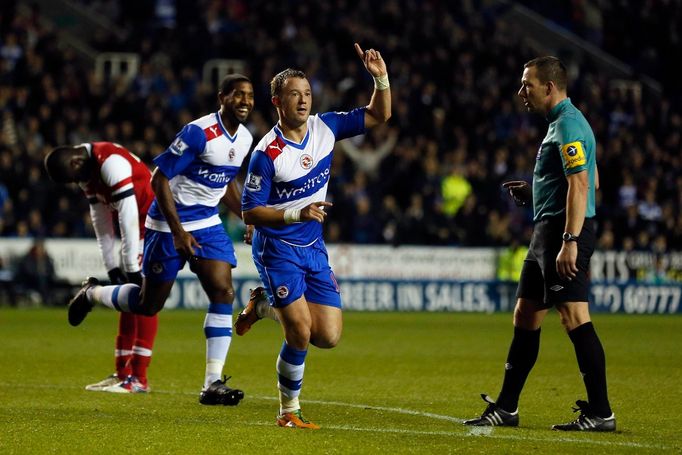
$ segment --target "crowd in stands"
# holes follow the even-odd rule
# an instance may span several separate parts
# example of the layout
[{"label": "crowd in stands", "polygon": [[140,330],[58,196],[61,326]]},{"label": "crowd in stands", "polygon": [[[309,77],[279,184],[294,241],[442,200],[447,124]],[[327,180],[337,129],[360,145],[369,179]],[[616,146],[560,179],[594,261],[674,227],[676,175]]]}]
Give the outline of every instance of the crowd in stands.
[{"label": "crowd in stands", "polygon": [[[529,209],[517,208],[499,185],[508,179],[531,179],[535,154],[547,126],[544,119],[528,115],[516,97],[523,63],[539,54],[520,34],[505,24],[485,2],[335,0],[327,2],[244,0],[169,0],[125,2],[79,0],[83,7],[104,15],[116,24],[116,33],[102,31],[86,39],[95,50],[137,52],[143,61],[135,79],[97,79],[91,65],[61,43],[59,30],[39,20],[40,9],[19,9],[14,1],[0,7],[0,236],[93,237],[85,201],[77,188],[60,188],[50,183],[42,167],[42,157],[56,145],[104,140],[122,143],[150,165],[153,157],[165,150],[184,123],[217,108],[215,87],[201,81],[201,67],[208,58],[243,59],[255,89],[256,106],[247,126],[258,140],[275,123],[269,90],[270,77],[288,66],[305,69],[313,87],[314,112],[344,110],[367,103],[373,84],[354,52],[353,42],[379,49],[388,64],[393,98],[393,117],[387,126],[336,148],[329,197],[334,204],[326,224],[328,242],[481,246],[507,246],[514,239],[528,240],[532,215]],[[597,137],[601,188],[598,194],[599,247],[603,249],[682,249],[682,117],[676,102],[614,85],[588,65],[569,60],[571,83],[568,94],[589,120]]]},{"label": "crowd in stands", "polygon": [[668,96],[676,97],[679,102],[682,90],[678,82],[682,76],[682,68],[672,56],[682,55],[682,0],[632,0],[624,1],[602,0],[555,0],[550,2],[543,0],[521,0],[521,3],[604,50],[633,68],[635,73],[650,76],[664,84]]}]

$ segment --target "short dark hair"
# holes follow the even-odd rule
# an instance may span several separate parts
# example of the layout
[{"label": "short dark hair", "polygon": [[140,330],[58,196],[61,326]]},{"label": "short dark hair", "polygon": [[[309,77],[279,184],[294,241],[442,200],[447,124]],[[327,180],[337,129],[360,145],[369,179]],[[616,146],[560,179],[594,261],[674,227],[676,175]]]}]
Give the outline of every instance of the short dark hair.
[{"label": "short dark hair", "polygon": [[69,160],[75,151],[75,147],[71,146],[61,146],[54,149],[45,156],[44,161],[44,166],[49,177],[54,181],[61,184],[72,183],[70,179]]},{"label": "short dark hair", "polygon": [[537,76],[541,83],[553,82],[559,90],[565,91],[567,88],[567,71],[565,65],[557,57],[551,56],[542,56],[528,61],[524,66],[524,68],[535,67],[537,68]]},{"label": "short dark hair", "polygon": [[271,96],[279,96],[284,85],[287,79],[292,78],[299,78],[306,79],[306,75],[303,71],[288,68],[274,76],[270,83],[271,92]]},{"label": "short dark hair", "polygon": [[244,82],[251,83],[250,79],[246,76],[238,73],[229,74],[223,78],[220,85],[219,92],[223,94],[229,94],[233,90],[236,83],[240,82]]}]

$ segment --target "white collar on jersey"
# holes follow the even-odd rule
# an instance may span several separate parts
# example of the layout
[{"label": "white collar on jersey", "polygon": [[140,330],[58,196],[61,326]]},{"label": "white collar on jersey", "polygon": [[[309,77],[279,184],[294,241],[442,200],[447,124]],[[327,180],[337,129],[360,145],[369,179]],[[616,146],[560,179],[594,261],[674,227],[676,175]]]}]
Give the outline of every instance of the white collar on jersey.
[{"label": "white collar on jersey", "polygon": [[304,137],[301,142],[296,142],[286,138],[281,130],[278,125],[275,125],[274,129],[277,136],[278,136],[288,145],[293,147],[297,149],[304,149],[307,145],[310,134],[310,128],[309,126]]},{"label": "white collar on jersey", "polygon": [[215,115],[217,119],[218,124],[221,129],[223,133],[228,139],[230,142],[234,142],[236,139],[238,134],[239,128],[239,124],[236,131],[235,132],[234,136],[231,136],[226,128],[223,123],[220,115],[220,111],[217,111]]},{"label": "white collar on jersey", "polygon": [[92,144],[90,143],[82,143],[77,146],[79,147],[85,147],[89,157],[92,156]]}]

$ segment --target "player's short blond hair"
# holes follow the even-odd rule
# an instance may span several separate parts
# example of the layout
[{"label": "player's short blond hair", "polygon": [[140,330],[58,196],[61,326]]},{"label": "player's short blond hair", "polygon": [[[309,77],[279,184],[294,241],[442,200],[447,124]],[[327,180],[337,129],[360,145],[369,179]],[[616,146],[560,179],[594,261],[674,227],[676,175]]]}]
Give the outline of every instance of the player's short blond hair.
[{"label": "player's short blond hair", "polygon": [[288,68],[274,76],[270,83],[271,92],[271,96],[279,96],[285,83],[287,79],[292,78],[299,78],[306,79],[306,75],[303,71]]}]

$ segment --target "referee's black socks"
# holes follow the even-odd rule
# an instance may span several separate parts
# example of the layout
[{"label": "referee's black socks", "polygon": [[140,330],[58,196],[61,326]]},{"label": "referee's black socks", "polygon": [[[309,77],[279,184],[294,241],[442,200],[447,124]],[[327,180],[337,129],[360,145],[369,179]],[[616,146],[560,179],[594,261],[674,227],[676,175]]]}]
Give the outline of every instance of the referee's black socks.
[{"label": "referee's black socks", "polygon": [[514,336],[511,343],[505,367],[505,372],[503,386],[496,402],[496,404],[504,410],[510,412],[515,412],[518,407],[518,400],[526,380],[537,359],[539,350],[541,329],[533,330],[525,330],[514,326]]},{"label": "referee's black socks", "polygon": [[568,334],[574,346],[579,368],[582,374],[591,410],[595,414],[599,417],[606,418],[612,415],[608,399],[606,377],[605,354],[601,343],[592,323],[588,322],[572,330]]}]

